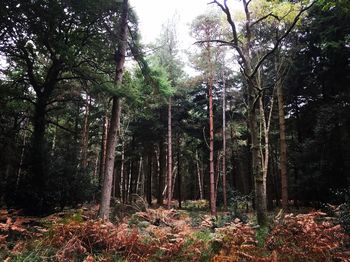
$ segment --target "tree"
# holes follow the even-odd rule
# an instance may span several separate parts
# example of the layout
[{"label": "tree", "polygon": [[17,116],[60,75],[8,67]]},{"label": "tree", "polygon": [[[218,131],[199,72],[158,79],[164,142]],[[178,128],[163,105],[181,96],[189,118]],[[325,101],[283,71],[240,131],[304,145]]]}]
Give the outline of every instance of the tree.
[{"label": "tree", "polygon": [[302,22],[299,31],[291,36],[292,47],[295,53],[292,60],[289,72],[284,82],[284,89],[287,119],[286,119],[287,133],[289,168],[291,176],[289,176],[290,194],[296,205],[314,204],[319,206],[319,201],[325,202],[335,200],[332,191],[349,186],[349,177],[348,173],[349,163],[345,159],[349,159],[349,121],[347,116],[349,112],[349,97],[348,78],[350,70],[349,63],[349,26],[343,26],[349,24],[350,15],[347,1],[318,1],[309,12],[308,19]]},{"label": "tree", "polygon": [[[227,21],[231,28],[231,40],[226,40],[211,38],[208,42],[212,42],[230,46],[238,53],[239,61],[242,73],[245,79],[247,87],[248,105],[248,118],[251,141],[252,165],[252,171],[255,182],[255,199],[258,223],[262,225],[266,223],[266,213],[267,209],[266,198],[266,171],[264,174],[261,164],[261,160],[259,156],[260,147],[259,144],[259,118],[260,110],[258,106],[261,95],[262,88],[259,84],[258,73],[262,65],[269,56],[273,54],[283,40],[287,37],[298,21],[302,13],[309,9],[311,5],[301,8],[294,18],[291,24],[284,33],[278,36],[272,44],[272,48],[267,49],[265,53],[260,56],[256,56],[256,52],[253,48],[254,44],[254,29],[258,24],[271,17],[279,17],[272,12],[259,18],[252,20],[252,15],[249,9],[250,1],[242,0],[245,17],[243,32],[243,36],[238,34],[236,22],[234,21],[226,0],[222,3],[215,0],[212,3],[217,5],[223,12],[226,16]],[[242,41],[239,37],[243,37]],[[267,142],[265,135],[265,141]]]},{"label": "tree", "polygon": [[[163,25],[161,34],[157,42],[158,46],[156,47],[156,51],[154,55],[154,59],[159,66],[164,68],[167,73],[169,79],[174,92],[177,88],[183,76],[182,66],[183,66],[179,59],[178,42],[176,34],[176,18],[174,17]],[[172,99],[173,98],[169,97],[167,110],[168,122],[167,126],[168,130],[167,137],[167,190],[167,204],[169,209],[171,206],[172,194],[172,190],[173,186],[172,183],[173,179],[172,175],[173,171],[173,165],[172,161],[173,157],[172,151]]]},{"label": "tree", "polygon": [[221,32],[220,17],[214,14],[208,14],[199,16],[194,20],[191,26],[191,31],[192,35],[202,43],[204,43],[204,50],[197,59],[197,66],[204,72],[207,83],[208,93],[208,103],[209,125],[209,166],[210,188],[210,206],[212,215],[216,215],[215,185],[214,162],[214,126],[213,103],[213,92],[214,80],[216,71],[214,67],[220,53],[219,49],[213,47],[210,40],[215,39],[221,37]]},{"label": "tree", "polygon": [[[104,220],[109,220],[110,203],[112,186],[112,182],[114,167],[115,152],[115,148],[117,143],[118,136],[118,132],[120,127],[120,121],[122,104],[121,98],[117,96],[113,96],[112,101],[112,107],[109,131],[108,131],[107,135],[106,158],[105,171],[102,189],[101,202],[100,201],[99,217]],[[120,86],[122,83],[127,44],[128,16],[129,9],[128,4],[128,0],[124,0],[123,2],[119,28],[119,37],[118,48],[116,52],[116,58],[115,81],[117,86]]]},{"label": "tree", "polygon": [[227,208],[227,194],[226,171],[226,122],[226,85],[225,76],[223,72],[222,77],[223,85],[222,90],[223,88],[222,97],[222,122],[223,120],[222,127],[223,152],[222,165],[222,170],[223,176],[222,180],[223,194],[224,209],[226,212]]},{"label": "tree", "polygon": [[284,104],[283,87],[283,65],[283,61],[278,61],[278,55],[276,55],[276,74],[277,78],[276,87],[277,98],[278,108],[279,132],[280,138],[280,162],[281,184],[281,194],[282,200],[281,204],[283,209],[288,209],[288,187],[287,164],[287,152],[286,133],[285,114],[284,110],[285,102]]},{"label": "tree", "polygon": [[105,1],[103,6],[90,5],[84,4],[78,5],[73,1],[52,1],[39,0],[35,1],[2,1],[1,6],[2,11],[0,33],[1,40],[0,53],[7,58],[8,70],[18,72],[20,77],[6,79],[23,87],[25,96],[21,98],[31,101],[33,108],[31,127],[33,131],[31,138],[31,145],[29,157],[30,174],[26,176],[27,182],[21,192],[23,205],[28,209],[32,208],[39,213],[51,208],[47,195],[51,192],[47,187],[49,177],[47,156],[49,156],[47,138],[47,128],[53,121],[47,119],[48,112],[54,110],[67,83],[78,79],[93,80],[94,74],[87,73],[96,60],[92,55],[94,46],[98,41],[102,46],[100,30],[101,21],[110,17],[110,1]]}]

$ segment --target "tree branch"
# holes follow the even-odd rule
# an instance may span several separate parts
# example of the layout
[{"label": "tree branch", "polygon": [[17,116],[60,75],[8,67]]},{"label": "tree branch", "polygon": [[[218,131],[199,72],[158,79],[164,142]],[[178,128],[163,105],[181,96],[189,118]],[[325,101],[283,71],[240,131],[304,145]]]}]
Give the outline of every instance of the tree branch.
[{"label": "tree branch", "polygon": [[236,48],[236,46],[232,41],[228,41],[216,39],[212,39],[214,40],[200,40],[195,42],[194,44],[201,44],[210,42],[211,43],[220,43],[224,45],[228,45],[233,47]]},{"label": "tree branch", "polygon": [[62,129],[63,130],[72,134],[75,134],[75,132],[71,130],[70,130],[67,128],[51,120],[47,120],[48,123],[51,124],[52,124]]},{"label": "tree branch", "polygon": [[25,62],[27,67],[27,72],[30,84],[32,85],[36,93],[40,93],[40,88],[38,83],[35,77],[34,72],[34,67],[33,62],[29,57],[29,55],[27,51],[24,46],[19,48],[21,50],[23,55],[19,57],[23,59],[24,59]]},{"label": "tree branch", "polygon": [[269,17],[273,17],[277,20],[280,21],[280,18],[276,15],[272,14],[274,13],[270,13],[266,15],[251,23],[250,26],[251,27],[252,27],[257,24],[261,22]]},{"label": "tree branch", "polygon": [[253,77],[257,72],[257,71],[261,65],[267,58],[269,56],[272,54],[273,54],[280,44],[289,34],[295,26],[299,19],[302,14],[313,6],[316,2],[317,1],[313,1],[311,4],[306,7],[301,9],[297,15],[295,17],[291,25],[279,39],[277,39],[276,43],[275,43],[273,48],[262,57],[256,65],[249,77]]},{"label": "tree branch", "polygon": [[236,46],[238,46],[238,37],[235,23],[232,18],[230,11],[227,5],[227,0],[224,0],[224,4],[219,3],[217,0],[214,0],[211,4],[215,3],[216,5],[220,7],[222,11],[226,14],[227,21],[228,21],[231,27],[233,36],[233,41]]}]

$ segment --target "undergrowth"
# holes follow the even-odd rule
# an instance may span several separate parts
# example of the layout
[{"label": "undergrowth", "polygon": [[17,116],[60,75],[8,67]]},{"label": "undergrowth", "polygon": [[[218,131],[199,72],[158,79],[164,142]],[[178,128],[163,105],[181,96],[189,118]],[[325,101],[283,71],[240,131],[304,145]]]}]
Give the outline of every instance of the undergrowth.
[{"label": "undergrowth", "polygon": [[[57,217],[52,217],[41,220],[45,228],[37,228],[37,232],[32,228],[30,233],[24,226],[25,219],[10,219],[5,223],[0,224],[0,261],[83,261],[87,262],[100,261],[249,261],[348,261],[349,238],[344,232],[341,226],[321,212],[313,212],[298,215],[290,214],[285,215],[280,214],[266,227],[253,226],[253,223],[246,223],[225,213],[215,218],[203,212],[196,216],[192,212],[160,209],[148,209],[125,218],[118,224],[106,223],[88,218],[81,210]],[[10,231],[16,232],[16,238],[8,238]],[[196,227],[191,226],[192,220],[196,220]]]}]

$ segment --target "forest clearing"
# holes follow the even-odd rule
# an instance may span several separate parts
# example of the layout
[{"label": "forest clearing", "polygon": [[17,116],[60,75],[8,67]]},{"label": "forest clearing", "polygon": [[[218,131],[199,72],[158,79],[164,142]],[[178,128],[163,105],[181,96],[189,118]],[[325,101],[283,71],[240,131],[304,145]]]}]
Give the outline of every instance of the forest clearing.
[{"label": "forest clearing", "polygon": [[221,0],[175,1],[149,0],[2,0],[0,4],[0,261],[19,261],[323,261],[350,261],[350,0]]}]

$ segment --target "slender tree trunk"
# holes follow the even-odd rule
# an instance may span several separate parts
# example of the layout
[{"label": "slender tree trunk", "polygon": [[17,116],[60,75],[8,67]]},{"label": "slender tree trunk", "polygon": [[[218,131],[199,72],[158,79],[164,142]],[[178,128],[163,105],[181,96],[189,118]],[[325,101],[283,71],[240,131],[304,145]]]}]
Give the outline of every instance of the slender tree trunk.
[{"label": "slender tree trunk", "polygon": [[[130,177],[128,193],[128,201],[130,204],[133,200],[133,194],[136,193],[136,188],[137,172],[135,163],[136,159],[132,156],[131,158],[130,156]],[[131,145],[132,149],[132,152],[136,151],[135,150],[135,139],[133,135],[132,137]]]},{"label": "slender tree trunk", "polygon": [[[54,131],[53,136],[51,150],[51,157],[54,157],[55,153],[56,146],[57,134],[57,128],[58,128],[56,125]],[[57,115],[56,122],[59,123],[59,118]]]},{"label": "slender tree trunk", "polygon": [[157,147],[155,150],[155,154],[156,170],[156,178],[155,176],[156,184],[156,189],[157,205],[159,202],[159,197],[160,193],[159,192],[160,184],[159,179],[160,181],[160,150],[159,143]]},{"label": "slender tree trunk", "polygon": [[101,144],[101,154],[100,159],[99,178],[99,182],[101,186],[103,183],[105,171],[106,159],[107,138],[109,124],[108,123],[108,118],[106,113],[103,119],[103,130]]},{"label": "slender tree trunk", "polygon": [[147,181],[147,193],[146,195],[147,201],[150,207],[152,204],[152,176],[153,170],[152,166],[153,162],[152,151],[149,152],[148,160],[148,164]]},{"label": "slender tree trunk", "polygon": [[167,206],[169,210],[171,208],[172,192],[172,167],[172,109],[172,100],[170,96],[168,104],[168,158],[167,156],[168,164],[167,184],[168,193],[167,198]]},{"label": "slender tree trunk", "polygon": [[286,132],[285,122],[284,105],[284,101],[283,96],[282,83],[281,79],[278,79],[277,86],[277,92],[278,110],[279,124],[280,146],[280,158],[281,186],[282,204],[282,208],[287,210],[288,206],[288,188],[287,165],[287,155]]},{"label": "slender tree trunk", "polygon": [[121,197],[122,203],[124,203],[125,191],[125,170],[124,172],[125,166],[125,157],[124,146],[124,142],[122,142],[121,160],[120,175],[120,185],[117,185],[120,187]]},{"label": "slender tree trunk", "polygon": [[23,141],[22,146],[20,158],[18,170],[17,172],[16,185],[15,191],[17,191],[21,179],[22,169],[23,162],[25,149],[27,141],[27,133],[25,130],[23,136]]},{"label": "slender tree trunk", "polygon": [[196,158],[197,174],[198,182],[200,197],[200,199],[204,199],[203,190],[202,175],[201,176],[200,164],[199,164],[200,162],[198,154],[198,151],[196,151]]},{"label": "slender tree trunk", "polygon": [[163,194],[164,184],[164,180],[166,169],[166,156],[165,147],[163,139],[162,140],[159,144],[159,168],[158,187],[158,196],[157,201],[159,205],[163,205]]},{"label": "slender tree trunk", "polygon": [[208,86],[209,106],[209,144],[210,149],[209,160],[209,164],[210,186],[210,203],[211,215],[216,215],[215,191],[214,169],[214,131],[213,110],[213,95],[212,91],[213,87],[213,80],[211,75],[209,78]]},{"label": "slender tree trunk", "polygon": [[177,160],[173,165],[174,169],[173,167],[172,178],[172,191],[171,189],[172,194],[171,192],[172,197],[174,196],[175,188],[175,184],[177,183],[175,183],[177,179],[177,173],[178,175],[177,171],[178,165]]},{"label": "slender tree trunk", "polygon": [[223,124],[222,122],[223,128],[222,132],[223,144],[223,149],[222,170],[223,178],[222,176],[223,190],[223,200],[224,210],[227,211],[227,194],[226,189],[227,191],[226,178],[226,92],[225,77],[223,73],[223,88],[222,107],[222,112]]},{"label": "slender tree trunk", "polygon": [[81,153],[82,169],[85,170],[87,169],[88,163],[87,154],[88,150],[89,130],[89,120],[90,112],[91,98],[87,93],[86,95],[85,110],[83,124],[82,136],[81,147]]},{"label": "slender tree trunk", "polygon": [[118,171],[117,166],[114,166],[113,175],[113,185],[114,193],[112,195],[113,197],[121,199],[121,195],[120,186],[121,181],[120,176]]},{"label": "slender tree trunk", "polygon": [[219,182],[220,178],[220,164],[221,156],[219,151],[218,153],[216,165],[216,168],[215,173],[217,174],[215,178],[215,203],[217,202],[217,198]]},{"label": "slender tree trunk", "polygon": [[98,167],[100,166],[98,166],[99,160],[99,154],[98,149],[96,146],[95,155],[96,155],[95,160],[93,175],[93,178],[97,178]]},{"label": "slender tree trunk", "polygon": [[177,180],[178,188],[177,186],[178,192],[178,198],[179,208],[181,208],[182,195],[181,188],[182,181],[181,172],[181,160],[180,143],[180,138],[178,135],[177,157],[177,164],[178,168],[177,172],[178,172],[177,176]]},{"label": "slender tree trunk", "polygon": [[209,64],[208,79],[208,100],[209,107],[208,105],[209,115],[209,169],[210,191],[210,205],[211,215],[216,215],[215,189],[215,182],[214,155],[214,127],[213,104],[213,76],[214,72],[212,63],[211,52],[211,46],[209,42],[208,42],[206,47],[207,51],[207,60]]},{"label": "slender tree trunk", "polygon": [[114,167],[114,170],[112,180],[112,184],[111,197],[114,197],[115,198],[117,194],[116,192],[118,188],[116,167]]},{"label": "slender tree trunk", "polygon": [[266,209],[267,207],[267,176],[268,172],[269,154],[269,139],[268,130],[267,130],[265,117],[263,103],[262,98],[260,95],[259,99],[260,117],[262,122],[262,126],[261,130],[264,140],[264,144],[261,143],[260,148],[262,149],[260,150],[261,158],[260,156],[261,162],[261,170],[263,182],[263,200],[266,204]]},{"label": "slender tree trunk", "polygon": [[126,191],[126,203],[129,203],[130,199],[130,191],[131,187],[132,171],[132,162],[130,158],[129,163],[129,168],[128,177]]},{"label": "slender tree trunk", "polygon": [[143,174],[142,165],[143,161],[142,156],[140,156],[138,168],[137,180],[136,185],[136,194],[138,194],[142,195],[141,189],[142,175]]},{"label": "slender tree trunk", "polygon": [[[110,205],[112,183],[115,155],[115,150],[117,142],[117,134],[120,127],[121,103],[121,98],[114,95],[113,100],[111,118],[110,123],[110,127],[107,138],[106,170],[103,183],[101,201],[99,213],[99,218],[109,221]],[[122,81],[123,74],[123,70],[125,59],[127,43],[128,9],[128,0],[123,0],[123,8],[121,17],[119,37],[117,56],[116,75],[116,85],[121,85]]]}]

